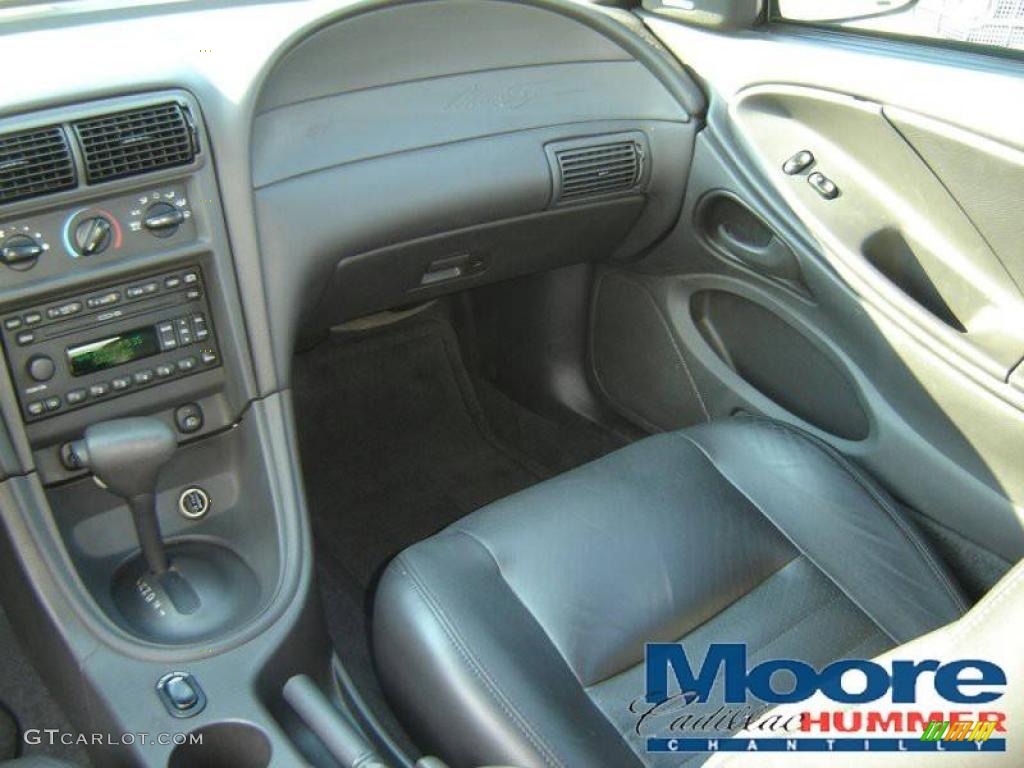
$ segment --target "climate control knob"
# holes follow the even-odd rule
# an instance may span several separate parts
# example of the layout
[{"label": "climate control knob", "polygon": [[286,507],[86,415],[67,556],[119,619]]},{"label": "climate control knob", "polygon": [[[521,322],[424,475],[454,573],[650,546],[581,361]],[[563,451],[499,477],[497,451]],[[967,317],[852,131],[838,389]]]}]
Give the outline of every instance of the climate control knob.
[{"label": "climate control knob", "polygon": [[32,237],[20,234],[9,237],[0,244],[0,260],[9,267],[18,270],[27,270],[33,267],[44,250],[42,245]]},{"label": "climate control knob", "polygon": [[171,237],[185,220],[184,214],[174,206],[168,203],[159,202],[153,204],[147,210],[143,222],[143,226],[154,235],[158,237]]},{"label": "climate control knob", "polygon": [[82,256],[90,256],[102,253],[109,247],[113,239],[113,225],[107,217],[100,215],[95,215],[81,220],[75,227],[73,238],[75,250]]}]

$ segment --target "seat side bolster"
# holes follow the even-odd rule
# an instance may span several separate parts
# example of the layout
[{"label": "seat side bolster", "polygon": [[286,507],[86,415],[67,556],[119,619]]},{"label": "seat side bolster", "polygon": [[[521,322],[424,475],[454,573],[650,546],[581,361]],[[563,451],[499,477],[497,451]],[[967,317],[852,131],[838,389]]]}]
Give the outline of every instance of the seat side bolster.
[{"label": "seat side bolster", "polygon": [[639,765],[633,753],[590,699],[538,623],[506,585],[493,559],[474,538],[451,530],[410,548],[389,565],[378,589],[373,624],[373,647],[382,683],[390,701],[425,748],[433,749],[454,765],[506,764],[520,766],[567,766],[584,756],[595,765],[613,756],[615,765]]}]

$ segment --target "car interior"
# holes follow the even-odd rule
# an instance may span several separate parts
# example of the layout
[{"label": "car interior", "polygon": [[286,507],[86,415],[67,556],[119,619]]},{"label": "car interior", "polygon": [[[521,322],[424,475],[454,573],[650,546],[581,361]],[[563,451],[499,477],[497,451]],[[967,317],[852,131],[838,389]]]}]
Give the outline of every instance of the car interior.
[{"label": "car interior", "polygon": [[[716,642],[747,643],[749,658],[871,658],[915,641],[960,643],[965,635],[1011,650],[1024,609],[1024,411],[1024,67],[1011,55],[780,20],[761,0],[577,2],[573,0],[191,0],[133,2],[0,2],[0,317],[5,373],[0,379],[0,764],[15,766],[403,766],[680,766],[709,757],[650,754],[636,722],[646,642],[679,642],[694,655]],[[154,742],[124,734],[185,734],[203,739]],[[41,739],[44,730],[104,737]]]}]

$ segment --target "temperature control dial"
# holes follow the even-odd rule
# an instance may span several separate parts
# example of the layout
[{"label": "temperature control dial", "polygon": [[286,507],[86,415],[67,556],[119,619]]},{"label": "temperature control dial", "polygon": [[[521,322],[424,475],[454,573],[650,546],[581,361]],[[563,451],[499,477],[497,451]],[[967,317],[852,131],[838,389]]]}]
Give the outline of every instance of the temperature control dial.
[{"label": "temperature control dial", "polygon": [[83,256],[90,256],[100,254],[107,250],[113,240],[113,234],[114,227],[110,219],[102,215],[93,215],[79,221],[74,230],[73,237],[73,246],[78,253]]}]

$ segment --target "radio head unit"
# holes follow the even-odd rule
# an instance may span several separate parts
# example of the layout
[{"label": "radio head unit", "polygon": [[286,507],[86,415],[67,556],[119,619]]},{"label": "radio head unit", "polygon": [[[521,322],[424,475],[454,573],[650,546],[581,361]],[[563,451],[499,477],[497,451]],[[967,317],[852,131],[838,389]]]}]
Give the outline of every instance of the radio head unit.
[{"label": "radio head unit", "polygon": [[29,423],[221,365],[202,275],[198,265],[108,286],[3,315],[2,336],[24,417]]}]

